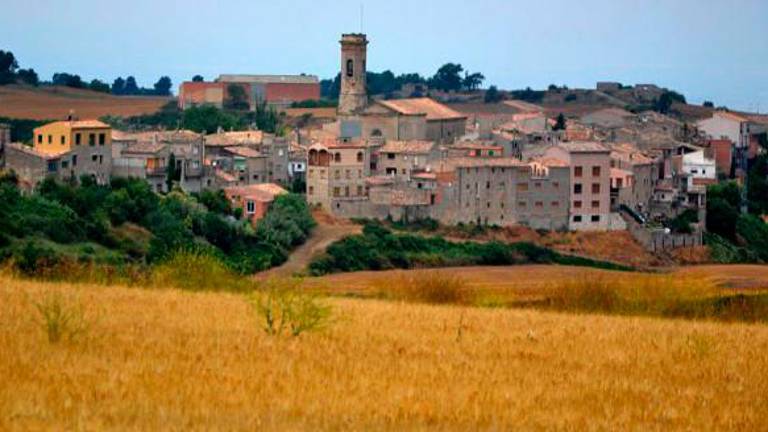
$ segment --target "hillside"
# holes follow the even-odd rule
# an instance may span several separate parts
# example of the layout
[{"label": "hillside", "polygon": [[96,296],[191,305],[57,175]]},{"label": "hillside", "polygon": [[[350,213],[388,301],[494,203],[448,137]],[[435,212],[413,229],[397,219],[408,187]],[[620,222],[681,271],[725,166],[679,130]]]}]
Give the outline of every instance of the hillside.
[{"label": "hillside", "polygon": [[125,116],[130,116],[153,113],[173,99],[165,97],[119,96],[87,90],[64,87],[35,87],[14,85],[0,86],[0,117],[46,120],[65,119],[72,109],[79,118],[98,118],[106,115]]},{"label": "hillside", "polygon": [[[28,282],[0,277],[0,430],[114,430],[479,430],[545,429],[550,430],[759,430],[768,422],[768,355],[768,326],[565,314],[525,310],[426,305],[355,299],[328,299],[337,318],[329,329],[292,338],[266,335],[245,298],[234,294],[197,293]],[[80,301],[91,320],[87,332],[76,342],[47,343],[34,304],[54,292],[62,293],[68,301]]]}]

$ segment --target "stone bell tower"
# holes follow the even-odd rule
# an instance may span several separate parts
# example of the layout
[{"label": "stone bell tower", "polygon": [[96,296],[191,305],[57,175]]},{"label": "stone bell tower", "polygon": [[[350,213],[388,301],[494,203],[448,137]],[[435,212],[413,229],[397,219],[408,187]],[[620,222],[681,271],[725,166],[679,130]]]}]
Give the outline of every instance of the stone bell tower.
[{"label": "stone bell tower", "polygon": [[368,42],[365,34],[343,34],[340,42],[341,46],[341,83],[338,110],[338,115],[351,115],[357,113],[367,106],[366,73],[366,64],[367,46]]}]

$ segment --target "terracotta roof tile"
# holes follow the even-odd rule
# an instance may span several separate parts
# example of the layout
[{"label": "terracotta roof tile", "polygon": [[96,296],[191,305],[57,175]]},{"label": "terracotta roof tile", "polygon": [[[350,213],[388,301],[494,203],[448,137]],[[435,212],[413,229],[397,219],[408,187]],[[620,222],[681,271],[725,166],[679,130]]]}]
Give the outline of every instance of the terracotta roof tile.
[{"label": "terracotta roof tile", "polygon": [[412,140],[406,141],[397,141],[389,140],[378,150],[382,153],[410,153],[425,154],[431,152],[435,146],[435,142],[429,141]]},{"label": "terracotta roof tile", "polygon": [[426,120],[449,120],[466,119],[467,116],[429,98],[413,98],[409,99],[385,100],[378,101],[378,103],[390,109],[405,115],[426,115]]}]

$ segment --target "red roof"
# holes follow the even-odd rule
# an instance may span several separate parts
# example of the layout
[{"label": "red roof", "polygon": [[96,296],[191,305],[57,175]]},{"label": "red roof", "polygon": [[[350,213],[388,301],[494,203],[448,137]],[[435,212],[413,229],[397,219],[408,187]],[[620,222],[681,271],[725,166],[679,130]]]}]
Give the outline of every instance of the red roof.
[{"label": "red roof", "polygon": [[377,101],[378,103],[401,114],[408,115],[426,115],[426,120],[449,120],[466,119],[467,116],[429,98],[412,98],[408,99],[386,100]]}]

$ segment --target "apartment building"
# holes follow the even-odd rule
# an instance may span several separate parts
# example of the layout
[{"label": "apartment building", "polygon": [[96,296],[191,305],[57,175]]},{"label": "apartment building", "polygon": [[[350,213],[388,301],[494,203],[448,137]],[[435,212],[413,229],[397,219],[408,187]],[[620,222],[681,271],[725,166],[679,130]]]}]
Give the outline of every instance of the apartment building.
[{"label": "apartment building", "polygon": [[366,185],[366,178],[370,176],[370,150],[364,141],[353,141],[333,140],[314,144],[309,147],[308,154],[307,181],[307,200],[309,204],[318,205],[329,211],[342,208],[340,201],[357,201],[366,199],[367,194]]},{"label": "apartment building", "polygon": [[569,228],[573,230],[605,230],[611,228],[610,193],[610,150],[598,142],[568,142],[561,143],[546,150],[545,155],[562,161],[570,167],[570,181],[571,185],[570,214]]},{"label": "apartment building", "polygon": [[439,158],[439,149],[436,143],[432,141],[401,141],[389,140],[377,150],[378,158],[377,173],[397,177],[403,179],[409,179],[411,175],[430,170],[430,162]]}]

